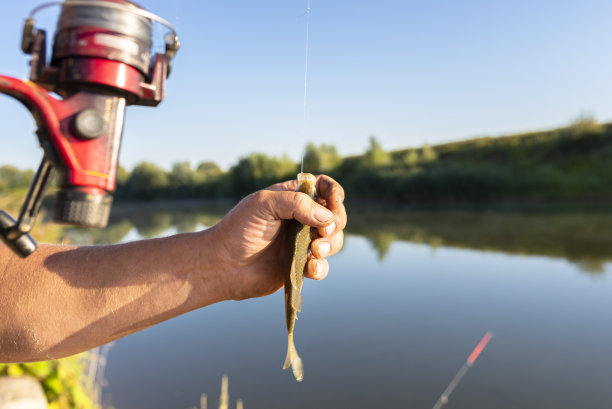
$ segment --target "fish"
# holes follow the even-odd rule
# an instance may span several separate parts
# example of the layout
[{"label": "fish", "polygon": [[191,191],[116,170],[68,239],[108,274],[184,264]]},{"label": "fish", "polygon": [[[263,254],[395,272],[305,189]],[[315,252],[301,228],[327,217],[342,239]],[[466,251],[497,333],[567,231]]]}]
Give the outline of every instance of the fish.
[{"label": "fish", "polygon": [[[293,218],[288,223],[287,250],[287,263],[285,277],[285,302],[286,322],[288,334],[288,346],[286,358],[283,369],[292,368],[295,379],[299,382],[303,380],[303,363],[296,350],[293,337],[297,312],[301,312],[302,304],[301,292],[304,276],[304,271],[307,261],[309,248],[313,238],[311,227],[302,224]],[[297,175],[298,184],[295,191],[301,192],[306,194],[316,201],[316,179],[314,175],[302,172]]]}]

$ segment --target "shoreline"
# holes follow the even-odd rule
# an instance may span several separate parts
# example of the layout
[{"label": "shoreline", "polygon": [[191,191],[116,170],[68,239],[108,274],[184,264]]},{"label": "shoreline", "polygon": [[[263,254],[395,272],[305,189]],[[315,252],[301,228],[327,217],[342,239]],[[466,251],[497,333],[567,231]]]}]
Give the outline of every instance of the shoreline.
[{"label": "shoreline", "polygon": [[[379,211],[418,212],[422,211],[433,212],[534,212],[612,212],[612,198],[588,198],[561,200],[529,199],[515,199],[481,202],[462,202],[458,201],[444,202],[403,203],[399,201],[382,199],[378,200],[367,198],[351,198],[350,193],[345,202],[346,207],[354,211]],[[143,209],[173,211],[196,209],[201,206],[209,210],[228,211],[242,199],[226,197],[224,198],[181,198],[173,199],[167,198],[152,200],[140,200],[121,198],[114,203],[112,213],[117,215]]]}]

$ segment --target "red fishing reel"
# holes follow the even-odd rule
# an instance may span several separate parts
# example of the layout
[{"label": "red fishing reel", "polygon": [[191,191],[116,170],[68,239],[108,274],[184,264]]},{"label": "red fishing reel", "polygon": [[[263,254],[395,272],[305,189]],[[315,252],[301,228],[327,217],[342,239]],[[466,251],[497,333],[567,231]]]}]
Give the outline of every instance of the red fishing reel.
[{"label": "red fishing reel", "polygon": [[[36,121],[38,139],[44,151],[43,159],[31,185],[17,221],[4,211],[0,211],[0,235],[5,243],[24,258],[36,250],[36,243],[29,233],[36,218],[51,171],[55,168],[58,191],[55,198],[54,221],[83,227],[103,227],[107,224],[116,183],[116,173],[126,105],[156,106],[164,98],[164,83],[170,71],[172,60],[180,45],[176,32],[168,22],[127,0],[67,0],[63,2],[46,3],[33,10],[23,27],[22,52],[32,55],[30,79],[26,80],[0,75],[0,92],[14,97],[26,106]],[[46,62],[46,33],[34,27],[34,15],[43,8],[56,5],[61,6],[50,63]],[[151,56],[152,42],[152,26],[155,21],[168,27],[171,31],[165,38],[165,53]]]}]

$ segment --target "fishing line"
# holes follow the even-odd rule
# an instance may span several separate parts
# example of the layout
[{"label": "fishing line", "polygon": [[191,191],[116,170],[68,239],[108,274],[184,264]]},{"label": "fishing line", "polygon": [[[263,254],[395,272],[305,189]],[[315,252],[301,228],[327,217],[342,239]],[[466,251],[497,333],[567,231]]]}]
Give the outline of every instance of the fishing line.
[{"label": "fishing line", "polygon": [[304,123],[306,122],[307,102],[307,93],[308,71],[309,49],[310,14],[311,10],[310,5],[310,0],[308,0],[306,12],[306,30],[305,53],[305,62],[304,85],[303,110],[303,115]]},{"label": "fishing line", "polygon": [[[310,5],[310,0],[307,1],[306,16],[306,28],[305,51],[304,81],[303,104],[303,113],[302,136],[302,140],[305,141],[306,139],[307,107],[308,68],[309,58],[309,43],[310,21],[311,8]],[[301,172],[303,172],[304,153],[302,150],[301,168]]]}]

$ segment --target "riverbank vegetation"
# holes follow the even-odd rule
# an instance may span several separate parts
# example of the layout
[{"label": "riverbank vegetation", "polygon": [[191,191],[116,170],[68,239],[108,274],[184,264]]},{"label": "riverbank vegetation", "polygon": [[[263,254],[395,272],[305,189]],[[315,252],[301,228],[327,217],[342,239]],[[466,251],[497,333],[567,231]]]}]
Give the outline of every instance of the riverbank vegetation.
[{"label": "riverbank vegetation", "polygon": [[0,364],[0,376],[9,376],[13,377],[28,376],[32,377],[40,382],[48,402],[48,409],[98,409],[99,407],[92,399],[88,390],[85,369],[87,365],[87,352],[58,360],[19,364]]},{"label": "riverbank vegetation", "polygon": [[[364,154],[341,158],[334,146],[307,144],[304,157],[304,169],[309,172],[330,174],[344,185],[349,198],[372,199],[417,205],[422,204],[445,205],[489,203],[507,201],[602,201],[612,197],[612,124],[600,124],[583,117],[570,126],[551,130],[499,137],[485,137],[456,142],[386,152],[375,137],[371,137],[369,146]],[[139,163],[130,171],[120,167],[118,174],[116,200],[151,200],[183,198],[238,198],[276,182],[294,177],[300,166],[287,156],[276,157],[261,153],[253,153],[240,159],[226,171],[213,162],[203,162],[194,167],[189,162],[177,162],[168,171],[150,162]],[[23,171],[10,166],[2,166],[0,170],[0,192],[27,187],[32,174],[31,170]]]}]

